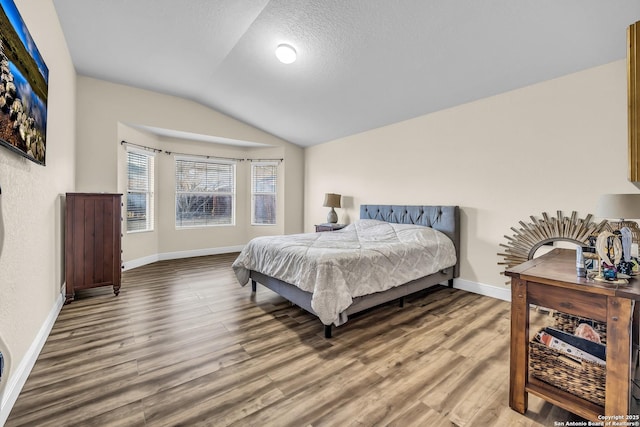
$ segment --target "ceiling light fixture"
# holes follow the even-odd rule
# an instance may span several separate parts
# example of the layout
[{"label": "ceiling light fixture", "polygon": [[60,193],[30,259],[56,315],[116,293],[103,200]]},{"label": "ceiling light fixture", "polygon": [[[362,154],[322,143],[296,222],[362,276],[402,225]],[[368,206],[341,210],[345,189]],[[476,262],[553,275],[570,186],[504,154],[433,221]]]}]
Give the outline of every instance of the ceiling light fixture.
[{"label": "ceiling light fixture", "polygon": [[287,44],[280,44],[276,49],[275,53],[277,58],[284,64],[288,64],[293,63],[296,59],[296,50],[291,46]]}]

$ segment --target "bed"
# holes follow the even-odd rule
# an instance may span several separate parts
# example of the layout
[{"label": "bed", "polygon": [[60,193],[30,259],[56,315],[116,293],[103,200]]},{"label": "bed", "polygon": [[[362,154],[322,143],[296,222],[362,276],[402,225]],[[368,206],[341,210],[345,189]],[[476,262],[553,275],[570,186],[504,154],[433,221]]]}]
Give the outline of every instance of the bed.
[{"label": "bed", "polygon": [[234,262],[233,269],[241,285],[252,284],[252,292],[257,292],[257,282],[270,289],[296,305],[317,316],[324,325],[325,338],[331,338],[333,325],[340,326],[347,322],[350,315],[398,299],[402,305],[404,297],[445,282],[452,287],[454,278],[459,277],[460,253],[459,206],[445,206],[360,205],[360,219],[338,231],[280,236],[259,237],[250,241]]}]

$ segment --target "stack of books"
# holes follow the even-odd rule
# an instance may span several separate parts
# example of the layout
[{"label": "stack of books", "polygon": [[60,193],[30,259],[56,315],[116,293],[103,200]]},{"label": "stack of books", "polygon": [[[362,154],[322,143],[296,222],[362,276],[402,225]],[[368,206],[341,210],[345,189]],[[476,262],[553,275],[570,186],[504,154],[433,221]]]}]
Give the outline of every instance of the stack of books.
[{"label": "stack of books", "polygon": [[602,344],[582,338],[554,328],[547,327],[536,334],[536,340],[548,347],[578,361],[583,360],[589,361],[604,366],[606,365],[606,346]]}]

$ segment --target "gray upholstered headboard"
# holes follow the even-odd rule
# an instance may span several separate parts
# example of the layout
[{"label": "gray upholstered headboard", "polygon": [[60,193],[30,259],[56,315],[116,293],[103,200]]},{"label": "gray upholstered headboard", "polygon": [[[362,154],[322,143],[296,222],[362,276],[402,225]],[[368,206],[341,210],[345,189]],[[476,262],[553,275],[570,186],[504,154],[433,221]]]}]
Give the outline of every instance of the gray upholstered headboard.
[{"label": "gray upholstered headboard", "polygon": [[460,263],[460,214],[458,206],[422,206],[410,205],[406,206],[398,205],[360,205],[360,219],[375,219],[395,223],[424,225],[435,229],[442,232],[451,238],[456,248],[456,253],[458,261],[455,267],[454,273],[454,277],[459,277]]}]

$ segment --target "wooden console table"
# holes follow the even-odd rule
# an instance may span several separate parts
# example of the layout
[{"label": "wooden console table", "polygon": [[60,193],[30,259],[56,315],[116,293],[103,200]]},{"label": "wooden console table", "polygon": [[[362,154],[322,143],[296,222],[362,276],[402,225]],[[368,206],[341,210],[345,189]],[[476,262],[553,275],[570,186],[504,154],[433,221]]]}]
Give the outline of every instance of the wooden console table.
[{"label": "wooden console table", "polygon": [[[603,421],[597,416],[624,416],[630,413],[632,369],[632,329],[635,301],[640,300],[640,279],[631,279],[630,284],[617,286],[577,277],[575,265],[575,251],[567,249],[555,249],[549,253],[507,270],[506,275],[511,277],[511,290],[512,294],[511,313],[510,381],[509,406],[523,415],[527,410],[529,392],[590,421]],[[529,373],[529,322],[530,304],[600,321],[607,323],[605,404],[604,408],[532,377]]]}]

